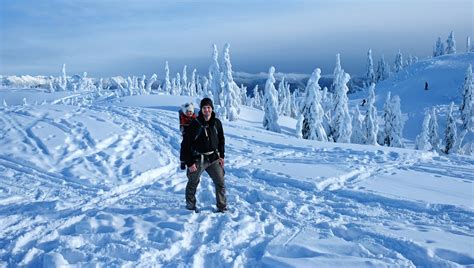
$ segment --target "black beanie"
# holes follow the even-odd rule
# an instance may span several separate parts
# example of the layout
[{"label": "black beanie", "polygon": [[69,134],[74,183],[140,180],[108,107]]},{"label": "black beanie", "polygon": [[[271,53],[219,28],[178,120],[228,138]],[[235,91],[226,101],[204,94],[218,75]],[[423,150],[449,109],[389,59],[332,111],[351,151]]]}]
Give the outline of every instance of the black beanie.
[{"label": "black beanie", "polygon": [[203,106],[210,106],[214,111],[214,107],[211,99],[209,98],[203,98],[200,103],[200,108],[202,109]]}]

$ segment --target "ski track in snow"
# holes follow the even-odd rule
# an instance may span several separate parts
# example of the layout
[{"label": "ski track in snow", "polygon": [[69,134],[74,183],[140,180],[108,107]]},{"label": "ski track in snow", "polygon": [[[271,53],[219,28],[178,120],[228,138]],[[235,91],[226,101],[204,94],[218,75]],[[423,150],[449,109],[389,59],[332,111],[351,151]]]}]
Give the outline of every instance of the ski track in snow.
[{"label": "ski track in snow", "polygon": [[[335,260],[349,256],[359,260],[356,264],[384,266],[439,266],[474,265],[473,255],[439,249],[434,251],[427,250],[424,244],[396,234],[398,230],[430,233],[445,232],[474,239],[474,213],[469,208],[399,199],[364,190],[358,184],[378,176],[406,170],[421,171],[438,175],[448,175],[448,171],[436,168],[447,160],[428,153],[383,148],[366,151],[341,147],[295,146],[263,140],[245,135],[234,135],[236,129],[268,135],[285,140],[285,135],[269,133],[252,128],[225,124],[227,146],[226,171],[229,212],[221,215],[213,212],[215,200],[212,181],[206,175],[202,177],[197,196],[201,212],[195,213],[184,210],[185,173],[177,169],[181,137],[178,131],[176,113],[154,109],[95,105],[86,109],[66,106],[57,112],[44,112],[36,107],[0,110],[1,148],[13,148],[10,153],[0,152],[0,265],[16,265],[39,266],[50,263],[57,264],[64,260],[71,264],[105,263],[109,266],[129,265],[138,266],[192,266],[201,267],[286,265],[288,259],[305,260],[318,257]],[[276,164],[284,165],[293,163],[331,165],[341,172],[333,176],[320,176],[316,169],[312,178],[297,178],[285,172],[273,171],[266,167]],[[339,246],[333,252],[301,243],[301,238],[309,234],[321,239],[340,241],[349,248]],[[473,182],[472,167],[452,170],[459,178]],[[115,130],[98,139],[90,122]],[[41,137],[39,127],[54,129],[56,137]],[[468,161],[468,166],[473,167],[472,158],[450,158],[452,168],[457,162]],[[52,141],[59,137],[66,141],[53,148]]]}]

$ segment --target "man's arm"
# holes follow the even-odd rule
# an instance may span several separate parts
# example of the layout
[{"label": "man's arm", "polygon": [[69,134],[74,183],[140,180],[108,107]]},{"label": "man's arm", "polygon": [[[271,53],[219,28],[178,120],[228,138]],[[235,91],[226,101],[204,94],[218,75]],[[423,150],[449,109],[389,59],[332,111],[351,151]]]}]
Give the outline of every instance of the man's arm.
[{"label": "man's arm", "polygon": [[218,120],[217,128],[218,132],[218,149],[220,158],[222,158],[222,160],[225,156],[225,139],[222,124],[220,120]]}]

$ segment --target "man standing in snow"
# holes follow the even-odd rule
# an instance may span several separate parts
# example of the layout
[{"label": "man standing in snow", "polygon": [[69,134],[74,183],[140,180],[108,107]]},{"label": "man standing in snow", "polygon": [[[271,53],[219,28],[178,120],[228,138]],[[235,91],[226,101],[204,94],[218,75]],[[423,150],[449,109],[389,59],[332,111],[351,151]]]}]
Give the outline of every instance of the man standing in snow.
[{"label": "man standing in snow", "polygon": [[195,196],[202,172],[206,171],[212,179],[215,186],[217,207],[217,212],[223,212],[227,211],[226,202],[224,175],[224,150],[225,140],[221,121],[215,117],[214,108],[212,100],[208,98],[203,98],[200,104],[200,111],[198,117],[192,121],[188,129],[184,134],[183,140],[181,145],[182,149],[182,158],[185,162],[187,167],[187,175],[188,181],[185,194],[186,200],[186,208],[190,210],[196,210],[196,200]]}]

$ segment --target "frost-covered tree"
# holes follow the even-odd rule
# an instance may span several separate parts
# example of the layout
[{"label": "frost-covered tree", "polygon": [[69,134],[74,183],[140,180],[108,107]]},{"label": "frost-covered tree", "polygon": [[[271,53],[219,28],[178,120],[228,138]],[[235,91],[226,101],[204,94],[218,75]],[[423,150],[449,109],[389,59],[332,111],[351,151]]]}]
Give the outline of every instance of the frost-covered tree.
[{"label": "frost-covered tree", "polygon": [[466,53],[472,52],[471,51],[471,45],[470,38],[471,37],[467,36],[466,41]]},{"label": "frost-covered tree", "polygon": [[222,106],[223,103],[221,97],[222,99],[222,77],[218,61],[218,52],[217,47],[214,43],[213,48],[213,61],[209,69],[210,77],[210,85],[213,97],[214,97],[214,105],[218,106]]},{"label": "frost-covered tree", "polygon": [[446,127],[445,132],[444,141],[445,147],[444,152],[447,154],[451,153],[455,153],[457,150],[457,129],[455,120],[453,115],[454,103],[451,103],[447,117]]},{"label": "frost-covered tree", "polygon": [[384,123],[383,138],[383,145],[391,146],[390,145],[390,135],[392,127],[392,121],[391,116],[392,118],[391,112],[392,114],[391,107],[391,92],[388,92],[387,95],[384,105],[383,118]]},{"label": "frost-covered tree", "polygon": [[386,62],[385,61],[383,54],[381,58],[378,62],[377,70],[376,75],[376,81],[378,82],[386,79],[389,78],[389,68]]},{"label": "frost-covered tree", "polygon": [[333,81],[331,86],[331,90],[334,91],[336,86],[336,78],[339,77],[341,72],[343,72],[341,65],[340,58],[340,53],[336,54],[336,63],[335,68],[333,72]]},{"label": "frost-covered tree", "polygon": [[65,91],[67,90],[67,81],[66,68],[66,64],[63,64],[62,71],[62,76],[60,78],[60,82],[59,84],[60,90]]},{"label": "frost-covered tree", "polygon": [[189,87],[190,96],[195,96],[197,93],[196,78],[196,74],[197,70],[195,69],[194,68],[192,73],[191,80]]},{"label": "frost-covered tree", "polygon": [[456,42],[455,40],[453,31],[451,31],[451,32],[447,40],[446,39],[447,44],[446,49],[446,54],[455,54],[456,52]]},{"label": "frost-covered tree", "polygon": [[296,134],[295,132],[296,137],[300,139],[303,138],[302,131],[303,127],[303,123],[304,117],[302,113],[299,113],[298,117],[297,115],[297,123],[295,128]]},{"label": "frost-covered tree", "polygon": [[432,149],[429,137],[429,129],[430,117],[431,117],[429,113],[426,113],[425,117],[424,118],[421,132],[416,138],[415,145],[415,149],[421,150],[424,151],[428,151]]},{"label": "frost-covered tree", "polygon": [[473,91],[474,83],[472,70],[472,66],[473,65],[469,64],[467,69],[463,87],[462,92],[462,99],[460,107],[461,118],[463,123],[462,124],[461,130],[472,131],[474,127],[473,118],[474,118],[473,103],[474,102],[473,97]]},{"label": "frost-covered tree", "polygon": [[172,94],[172,86],[170,80],[170,74],[169,76],[170,71],[168,63],[168,61],[166,61],[165,66],[165,81],[163,87],[165,93]]},{"label": "frost-covered tree", "polygon": [[235,83],[233,79],[232,71],[232,67],[230,59],[230,46],[227,42],[224,47],[223,55],[224,59],[223,66],[223,86],[224,106],[226,110],[227,119],[230,121],[234,121],[238,119],[238,115],[240,110],[240,91],[238,87]]},{"label": "frost-covered tree", "polygon": [[146,75],[142,75],[141,79],[139,81],[139,85],[140,93],[143,95],[147,95],[149,94],[145,87]]},{"label": "frost-covered tree", "polygon": [[258,85],[255,85],[254,89],[252,90],[253,94],[252,103],[252,107],[262,110],[262,101],[261,96],[258,89]]},{"label": "frost-covered tree", "polygon": [[285,82],[285,77],[283,77],[279,84],[278,88],[279,104],[279,113],[280,115],[289,116],[291,113],[291,94],[289,89],[290,87],[289,83]]},{"label": "frost-covered tree", "polygon": [[151,93],[152,89],[152,85],[157,81],[157,75],[155,74],[154,73],[148,81],[147,79],[146,90],[149,93],[147,94]]},{"label": "frost-covered tree", "polygon": [[352,128],[351,143],[360,144],[364,144],[364,139],[365,141],[363,127],[360,111],[358,105],[356,105],[354,109],[354,113],[352,119]]},{"label": "frost-covered tree", "polygon": [[191,96],[191,92],[190,94],[188,86],[187,71],[187,65],[184,65],[182,75],[181,90],[181,95]]},{"label": "frost-covered tree", "polygon": [[435,108],[433,107],[430,112],[430,119],[428,127],[428,131],[429,141],[432,149],[436,151],[440,150],[440,140],[438,132],[439,126],[438,127],[437,114]]},{"label": "frost-covered tree", "polygon": [[403,57],[401,51],[402,50],[399,50],[395,58],[394,65],[394,71],[397,72],[401,71],[403,68]]},{"label": "frost-covered tree", "polygon": [[295,119],[298,118],[299,113],[297,105],[296,96],[297,92],[296,90],[292,93],[290,93],[291,97],[290,106],[290,116]]},{"label": "frost-covered tree", "polygon": [[177,85],[176,82],[176,78],[172,78],[171,85],[170,94],[173,95],[177,95],[178,93]]},{"label": "frost-covered tree", "polygon": [[392,112],[393,117],[392,120],[392,130],[391,137],[390,146],[403,148],[404,146],[402,139],[403,139],[402,135],[404,126],[404,122],[401,111],[400,99],[398,95],[396,95],[392,98],[391,102]]},{"label": "frost-covered tree", "polygon": [[364,144],[376,145],[377,143],[378,130],[377,111],[375,105],[375,85],[376,84],[372,83],[369,89],[369,94],[367,100],[367,109],[366,114],[364,119],[363,128]]},{"label": "frost-covered tree", "polygon": [[435,57],[439,56],[444,55],[445,51],[444,44],[441,40],[441,37],[438,37],[435,47],[433,51],[433,57]]},{"label": "frost-covered tree", "polygon": [[349,113],[348,104],[348,99],[347,94],[348,90],[347,84],[350,79],[350,75],[346,73],[341,69],[341,70],[335,78],[334,99],[334,106],[331,121],[332,138],[333,138],[335,142],[345,143],[349,143],[350,141],[352,129],[351,124],[351,117]]},{"label": "frost-covered tree", "polygon": [[366,73],[367,85],[369,85],[376,82],[376,77],[374,72],[374,68],[371,49],[369,49],[367,55],[367,69]]},{"label": "frost-covered tree", "polygon": [[318,67],[317,69],[315,69],[307,83],[305,100],[303,108],[303,121],[302,138],[307,139],[321,141],[327,141],[327,135],[323,127],[323,123],[324,111],[320,103],[321,99],[320,87],[318,83],[321,76],[321,71]]},{"label": "frost-covered tree", "polygon": [[278,105],[278,98],[276,89],[274,85],[276,81],[274,75],[275,69],[272,65],[269,70],[268,78],[266,82],[265,88],[264,105],[264,112],[263,127],[268,130],[275,132],[281,132],[280,126],[278,124],[278,113],[277,109]]}]

